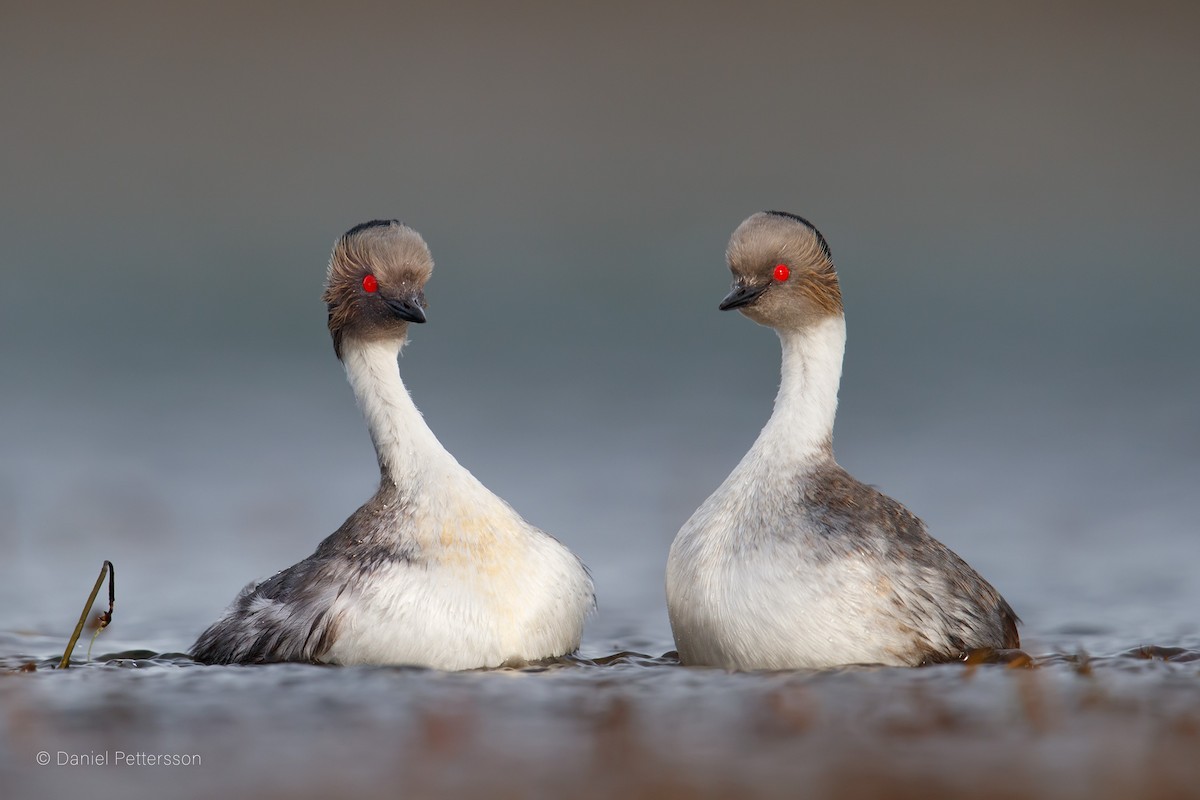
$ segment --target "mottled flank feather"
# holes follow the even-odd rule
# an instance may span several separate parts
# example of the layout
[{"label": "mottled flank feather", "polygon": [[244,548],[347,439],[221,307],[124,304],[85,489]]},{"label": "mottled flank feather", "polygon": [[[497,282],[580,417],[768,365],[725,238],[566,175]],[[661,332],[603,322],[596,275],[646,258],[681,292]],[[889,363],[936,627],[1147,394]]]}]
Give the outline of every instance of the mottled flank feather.
[{"label": "mottled flank feather", "polygon": [[[959,556],[928,534],[925,523],[898,502],[854,478],[830,458],[808,472],[801,485],[797,510],[822,537],[812,552],[817,559],[834,560],[856,554],[875,564],[879,573],[877,580],[889,582],[896,625],[906,627],[913,637],[913,649],[896,657],[913,664],[960,660],[970,650],[988,647],[1019,648],[1016,625],[1020,620],[999,593]],[[930,636],[922,631],[939,631],[942,636]]]},{"label": "mottled flank feather", "polygon": [[310,591],[317,566],[306,560],[260,583],[251,583],[242,590],[222,617],[202,634],[192,648],[192,657],[199,662],[209,664],[240,664],[280,662],[318,662],[328,649],[336,630],[336,621],[331,618],[330,609],[335,598],[328,590],[341,589],[323,582],[316,584],[317,592]]},{"label": "mottled flank feather", "polygon": [[401,527],[407,509],[394,486],[384,486],[368,503],[363,505],[334,533],[322,541],[313,555],[265,580],[245,586],[222,617],[199,637],[192,650],[194,660],[214,664],[286,662],[322,662],[337,636],[341,619],[337,610],[355,603],[364,579],[393,562],[417,564],[420,554],[414,542],[393,537],[391,533]]}]

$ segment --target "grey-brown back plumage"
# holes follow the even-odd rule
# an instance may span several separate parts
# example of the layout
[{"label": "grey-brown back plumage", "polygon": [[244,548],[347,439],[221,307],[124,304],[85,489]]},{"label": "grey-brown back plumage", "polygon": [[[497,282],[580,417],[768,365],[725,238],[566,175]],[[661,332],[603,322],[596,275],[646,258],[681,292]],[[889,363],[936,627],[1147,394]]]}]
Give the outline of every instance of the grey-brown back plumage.
[{"label": "grey-brown back plumage", "polygon": [[[946,631],[945,640],[918,642],[914,660],[925,663],[959,660],[968,650],[980,648],[1019,648],[1018,617],[1001,595],[964,560],[927,532],[925,523],[896,500],[857,480],[831,459],[808,474],[797,486],[796,512],[806,519],[803,530],[820,532],[807,538],[806,546],[816,560],[844,558],[853,552],[874,562],[898,584],[891,596],[898,619],[933,609],[938,618],[925,621],[924,627]],[[918,610],[905,600],[910,595],[926,600]]]},{"label": "grey-brown back plumage", "polygon": [[347,519],[339,529],[322,541],[310,557],[260,582],[252,583],[241,591],[222,617],[199,636],[190,653],[196,661],[212,664],[259,663],[286,661],[319,662],[332,644],[341,621],[334,612],[339,600],[351,601],[378,570],[399,561],[416,565],[422,556],[415,542],[395,537],[410,509],[395,486],[385,482],[375,496]]}]

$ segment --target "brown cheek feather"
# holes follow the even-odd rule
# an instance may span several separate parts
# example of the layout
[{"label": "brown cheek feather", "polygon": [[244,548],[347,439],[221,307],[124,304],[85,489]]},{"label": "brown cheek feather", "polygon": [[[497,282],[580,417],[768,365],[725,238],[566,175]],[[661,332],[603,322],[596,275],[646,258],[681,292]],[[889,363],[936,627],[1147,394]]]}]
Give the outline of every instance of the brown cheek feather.
[{"label": "brown cheek feather", "polygon": [[797,288],[820,309],[829,314],[841,313],[843,308],[839,282],[836,273],[831,265],[826,269],[808,274],[805,279]]}]

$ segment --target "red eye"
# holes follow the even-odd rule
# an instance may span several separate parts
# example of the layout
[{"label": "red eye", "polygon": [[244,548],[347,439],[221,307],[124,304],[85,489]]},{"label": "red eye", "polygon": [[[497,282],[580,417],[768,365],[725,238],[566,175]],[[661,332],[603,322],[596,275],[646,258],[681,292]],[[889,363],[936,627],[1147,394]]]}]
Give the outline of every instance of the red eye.
[{"label": "red eye", "polygon": [[369,293],[375,293],[378,289],[378,284],[376,278],[371,274],[366,274],[362,281],[363,290]]},{"label": "red eye", "polygon": [[777,281],[782,282],[787,280],[790,275],[790,271],[787,265],[780,263],[774,269],[773,277]]}]

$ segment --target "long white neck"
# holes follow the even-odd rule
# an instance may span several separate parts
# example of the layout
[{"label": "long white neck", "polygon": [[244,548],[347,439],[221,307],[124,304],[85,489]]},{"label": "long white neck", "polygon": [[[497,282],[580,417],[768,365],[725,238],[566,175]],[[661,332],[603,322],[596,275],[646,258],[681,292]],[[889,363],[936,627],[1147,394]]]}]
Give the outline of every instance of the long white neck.
[{"label": "long white neck", "polygon": [[782,376],[772,415],[760,434],[752,450],[773,460],[810,461],[830,454],[846,336],[844,317],[840,313],[803,330],[778,332],[782,346]]},{"label": "long white neck", "polygon": [[389,479],[399,486],[419,484],[422,476],[457,463],[438,441],[413,402],[400,377],[397,360],[402,341],[377,340],[373,341],[347,341],[343,349],[343,361],[348,378],[367,423],[384,479]]}]

